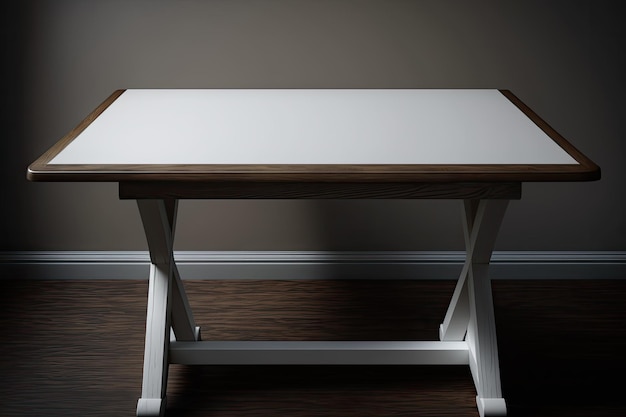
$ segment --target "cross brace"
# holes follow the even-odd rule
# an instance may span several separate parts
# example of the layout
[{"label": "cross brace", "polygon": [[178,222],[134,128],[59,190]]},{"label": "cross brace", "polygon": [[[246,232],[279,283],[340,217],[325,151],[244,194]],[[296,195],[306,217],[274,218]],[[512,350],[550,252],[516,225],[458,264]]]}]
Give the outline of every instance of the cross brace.
[{"label": "cross brace", "polygon": [[137,408],[137,416],[161,416],[165,414],[167,373],[169,363],[196,365],[254,364],[383,365],[469,365],[477,391],[477,407],[481,417],[506,416],[506,406],[501,390],[493,305],[488,269],[491,255],[500,225],[508,204],[508,200],[464,200],[463,222],[466,248],[466,259],[446,314],[439,330],[440,341],[399,342],[357,341],[352,342],[248,341],[200,341],[200,329],[196,325],[173,255],[173,244],[178,200],[138,199],[138,205],[147,238],[151,260],[142,391]]}]

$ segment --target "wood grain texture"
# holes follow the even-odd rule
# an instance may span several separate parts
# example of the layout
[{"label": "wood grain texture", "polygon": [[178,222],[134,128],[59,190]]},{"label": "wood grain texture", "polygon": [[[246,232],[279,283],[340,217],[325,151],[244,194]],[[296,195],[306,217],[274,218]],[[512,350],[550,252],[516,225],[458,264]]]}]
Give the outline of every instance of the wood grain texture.
[{"label": "wood grain texture", "polygon": [[30,180],[37,180],[37,172],[50,170],[49,162],[57,155],[82,132],[118,98],[122,95],[125,90],[121,89],[115,91],[73,129],[30,165],[27,170],[27,178]]},{"label": "wood grain texture", "polygon": [[[0,416],[133,416],[141,388],[141,372],[147,289],[147,281],[33,281],[18,278],[0,280],[0,331],[3,337],[0,347]],[[626,415],[619,376],[626,372],[626,326],[626,280],[570,281],[494,281],[493,290],[502,379],[502,386],[511,417],[616,417]],[[172,365],[168,387],[168,416],[231,417],[285,415],[298,417],[323,416],[444,416],[477,417],[472,378],[466,366],[275,366],[192,366]],[[185,281],[190,300],[205,339],[296,340],[401,340],[437,338],[437,328],[455,285],[453,281],[351,281]]]},{"label": "wood grain texture", "polygon": [[120,182],[119,187],[119,195],[121,199],[151,199],[156,198],[199,199],[346,199],[521,199],[521,183],[397,183],[393,184],[383,183],[295,183],[269,182],[240,182],[236,183],[224,182]]},{"label": "wood grain texture", "polygon": [[569,142],[536,113],[509,90],[500,90],[502,94],[506,97],[544,132],[580,164],[581,165],[573,170],[585,176],[590,180],[600,179],[601,171],[599,167],[590,159],[581,152]]},{"label": "wood grain texture", "polygon": [[465,165],[272,165],[154,165],[60,165],[30,166],[27,176],[30,181],[92,182],[153,181],[213,181],[218,182],[222,181],[313,182],[385,182],[389,183],[406,182],[525,182],[548,181],[592,181],[600,178],[599,170],[589,172],[581,165],[550,164],[536,165],[491,165],[485,164]]}]

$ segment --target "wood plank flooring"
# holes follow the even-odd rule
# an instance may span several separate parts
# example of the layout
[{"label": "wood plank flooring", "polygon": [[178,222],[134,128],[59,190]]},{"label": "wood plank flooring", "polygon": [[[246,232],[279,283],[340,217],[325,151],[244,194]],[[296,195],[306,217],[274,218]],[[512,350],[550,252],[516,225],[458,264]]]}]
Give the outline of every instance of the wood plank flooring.
[{"label": "wood plank flooring", "polygon": [[[147,281],[115,280],[44,281],[1,279],[0,290],[0,416],[134,416],[136,400],[140,396]],[[503,389],[511,416],[624,416],[623,382],[626,372],[626,280],[601,281],[495,281],[493,285]],[[465,366],[193,366],[171,365],[168,389],[168,416],[229,417],[286,415],[298,417],[321,416],[478,416],[474,401],[475,391],[469,371]],[[303,281],[186,281],[187,292],[205,340],[437,340],[437,331],[455,284],[450,281],[379,281],[369,280]]]}]

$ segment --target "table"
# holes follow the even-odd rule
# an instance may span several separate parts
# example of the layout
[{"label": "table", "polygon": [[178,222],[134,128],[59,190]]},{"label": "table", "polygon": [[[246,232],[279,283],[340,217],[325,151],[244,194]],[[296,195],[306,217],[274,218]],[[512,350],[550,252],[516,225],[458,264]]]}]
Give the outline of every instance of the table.
[{"label": "table", "polygon": [[[482,89],[132,89],[115,91],[80,124],[29,166],[27,176],[32,181],[119,182],[119,198],[137,200],[151,258],[142,390],[137,409],[137,416],[157,416],[165,413],[168,364],[468,364],[476,386],[478,411],[481,416],[507,415],[501,388],[494,314],[488,268],[497,233],[509,201],[521,198],[521,183],[533,181],[587,181],[600,179],[600,169],[508,90]],[[462,199],[466,259],[436,341],[257,342],[202,341],[172,252],[179,199],[208,199]]]}]

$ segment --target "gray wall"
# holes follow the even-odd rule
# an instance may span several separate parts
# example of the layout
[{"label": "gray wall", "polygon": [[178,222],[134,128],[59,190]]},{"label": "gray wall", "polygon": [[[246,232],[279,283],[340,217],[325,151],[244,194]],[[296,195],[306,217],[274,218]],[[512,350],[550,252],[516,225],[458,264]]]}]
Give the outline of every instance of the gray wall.
[{"label": "gray wall", "polygon": [[[624,25],[614,1],[404,1],[282,0],[260,1],[55,0],[3,2],[2,32],[7,41],[3,68],[2,215],[1,250],[146,250],[146,245],[134,202],[118,200],[115,184],[28,183],[25,178],[26,166],[66,133],[116,88],[232,87],[505,88],[513,91],[569,140],[602,167],[604,179],[595,183],[524,184],[522,200],[512,203],[498,242],[497,250],[626,250],[626,206],[622,182],[626,177],[625,104],[626,45]],[[459,202],[415,201],[253,201],[198,201],[181,203],[176,250],[461,250]]]}]

